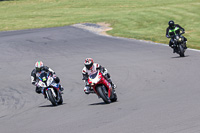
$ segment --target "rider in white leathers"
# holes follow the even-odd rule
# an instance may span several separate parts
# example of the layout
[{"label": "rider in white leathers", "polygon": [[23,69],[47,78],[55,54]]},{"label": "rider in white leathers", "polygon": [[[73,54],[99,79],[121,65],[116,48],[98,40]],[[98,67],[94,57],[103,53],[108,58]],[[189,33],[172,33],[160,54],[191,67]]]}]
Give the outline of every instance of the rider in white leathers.
[{"label": "rider in white leathers", "polygon": [[103,67],[97,63],[94,63],[93,59],[91,58],[86,58],[84,64],[85,65],[82,71],[83,79],[86,84],[84,88],[84,92],[87,94],[91,93],[90,92],[90,88],[89,90],[90,87],[88,83],[88,76],[89,76],[97,72],[97,70],[100,70],[105,78],[111,85],[114,90],[116,87],[116,86],[112,81],[110,78],[110,75],[105,67]]}]

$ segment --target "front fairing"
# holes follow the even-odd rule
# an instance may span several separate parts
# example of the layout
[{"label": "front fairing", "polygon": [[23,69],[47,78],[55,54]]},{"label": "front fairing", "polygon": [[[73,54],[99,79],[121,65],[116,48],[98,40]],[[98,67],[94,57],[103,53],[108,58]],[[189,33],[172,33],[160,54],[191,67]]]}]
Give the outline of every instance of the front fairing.
[{"label": "front fairing", "polygon": [[103,85],[107,91],[108,93],[108,97],[110,98],[112,90],[111,84],[103,77],[100,71],[97,71],[96,73],[90,76],[89,77],[88,82],[93,89],[96,93],[98,96],[98,93],[96,91],[96,86],[101,85]]},{"label": "front fairing", "polygon": [[53,83],[54,80],[53,77],[51,77],[49,76],[46,83],[48,87],[49,86]]},{"label": "front fairing", "polygon": [[45,82],[40,81],[38,82],[38,86],[44,88],[48,86],[44,83]]},{"label": "front fairing", "polygon": [[40,85],[38,86],[42,88],[42,92],[44,95],[44,91],[47,90],[51,89],[52,87],[58,90],[59,89],[59,85],[57,82],[56,84],[52,76],[48,73],[45,72],[40,74],[38,85]]},{"label": "front fairing", "polygon": [[89,75],[88,82],[91,86],[93,86],[97,84],[101,81],[102,76],[100,72],[98,70],[97,72],[91,75]]},{"label": "front fairing", "polygon": [[176,36],[175,34],[174,41],[175,41],[175,45],[178,45],[183,43],[183,37],[181,37],[178,33]]}]

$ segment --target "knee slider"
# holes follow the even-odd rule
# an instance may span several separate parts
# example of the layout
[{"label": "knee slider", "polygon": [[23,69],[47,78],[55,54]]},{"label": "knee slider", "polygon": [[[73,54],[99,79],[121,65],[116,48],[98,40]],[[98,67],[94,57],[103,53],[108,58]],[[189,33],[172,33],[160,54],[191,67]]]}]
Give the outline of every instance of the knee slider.
[{"label": "knee slider", "polygon": [[61,80],[57,77],[54,79],[56,83],[59,83],[60,81]]},{"label": "knee slider", "polygon": [[106,76],[108,77],[106,78],[110,78],[110,74],[108,72]]}]

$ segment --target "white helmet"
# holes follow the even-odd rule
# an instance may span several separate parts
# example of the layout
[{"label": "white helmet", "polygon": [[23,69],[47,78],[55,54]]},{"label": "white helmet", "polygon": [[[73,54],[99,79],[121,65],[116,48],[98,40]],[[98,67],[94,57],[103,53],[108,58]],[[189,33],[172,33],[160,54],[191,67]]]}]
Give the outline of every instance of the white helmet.
[{"label": "white helmet", "polygon": [[43,67],[44,66],[42,61],[37,61],[35,64],[36,71],[39,72],[40,72]]},{"label": "white helmet", "polygon": [[85,66],[89,71],[92,67],[94,62],[92,58],[86,58],[84,64]]}]

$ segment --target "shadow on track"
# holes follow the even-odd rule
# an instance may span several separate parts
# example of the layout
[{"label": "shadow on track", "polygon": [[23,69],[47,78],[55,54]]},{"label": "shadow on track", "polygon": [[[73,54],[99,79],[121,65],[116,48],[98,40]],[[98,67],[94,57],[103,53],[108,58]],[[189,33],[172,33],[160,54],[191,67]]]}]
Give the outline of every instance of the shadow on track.
[{"label": "shadow on track", "polygon": [[108,105],[104,102],[98,102],[100,103],[95,103],[89,104],[90,106],[95,105]]},{"label": "shadow on track", "polygon": [[[100,103],[95,103],[89,104],[90,106],[97,105],[110,105],[105,103],[106,102],[98,102]],[[118,102],[118,101],[114,102],[109,103],[112,104]]]},{"label": "shadow on track", "polygon": [[187,55],[183,57],[178,56],[174,57],[170,57],[173,58],[177,58],[181,59],[182,58],[189,57],[189,55]]},{"label": "shadow on track", "polygon": [[63,104],[55,106],[51,104],[49,105],[42,105],[38,107],[54,107],[61,106],[67,103],[63,103]]}]

